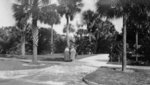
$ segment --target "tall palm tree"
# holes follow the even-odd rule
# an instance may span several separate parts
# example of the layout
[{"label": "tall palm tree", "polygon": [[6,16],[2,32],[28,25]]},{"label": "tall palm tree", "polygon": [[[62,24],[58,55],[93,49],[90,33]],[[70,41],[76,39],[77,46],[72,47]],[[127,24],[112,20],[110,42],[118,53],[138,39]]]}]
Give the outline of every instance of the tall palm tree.
[{"label": "tall palm tree", "polygon": [[99,42],[102,38],[102,40],[107,40],[108,41],[109,40],[110,42],[116,33],[115,27],[114,26],[110,21],[106,20],[107,21],[102,21],[102,17],[99,16],[102,16],[97,13],[94,13],[94,12],[87,10],[89,11],[84,12],[83,15],[84,20],[87,25],[88,31],[94,35],[95,37],[96,44],[95,45],[95,53],[97,53],[99,49],[98,50]]},{"label": "tall palm tree", "polygon": [[[68,34],[69,44],[71,45],[75,42],[75,38],[74,38],[73,34],[75,31],[74,25],[70,24],[69,25],[65,25],[63,31],[65,34],[67,31],[67,29],[69,33]],[[72,33],[72,37],[71,35]],[[72,42],[72,43],[71,44],[71,42]]]},{"label": "tall palm tree", "polygon": [[67,32],[67,28],[70,34],[71,33],[75,32],[75,29],[73,25],[71,24],[67,25],[65,25],[63,31],[65,34]]},{"label": "tall palm tree", "polygon": [[142,32],[144,30],[145,26],[145,22],[147,22],[147,18],[148,20],[147,16],[148,18],[147,11],[145,11],[145,9],[146,7],[142,5],[138,4],[139,5],[136,5],[131,8],[132,12],[132,13],[129,17],[129,22],[128,20],[129,26],[128,27],[132,29],[130,30],[134,30],[135,34],[135,46],[136,52],[135,53],[137,54],[136,59],[137,62],[138,60],[138,51],[139,45],[138,44],[139,38],[139,34],[142,34],[139,32]]},{"label": "tall palm tree", "polygon": [[130,9],[129,11],[129,7],[131,7],[135,5],[140,4],[146,6],[148,8],[150,5],[150,1],[148,0],[99,0],[97,5],[98,7],[98,12],[103,16],[105,16],[109,18],[116,17],[116,18],[119,17],[123,17],[123,58],[122,67],[122,71],[125,71],[126,69],[126,52],[127,54],[126,49],[126,34],[127,36],[126,29],[126,23],[131,11]]},{"label": "tall palm tree", "polygon": [[67,27],[67,33],[66,31],[67,39],[67,46],[70,46],[68,35],[69,35],[69,26],[70,20],[73,20],[74,15],[81,10],[80,8],[82,4],[81,3],[82,0],[58,0],[59,4],[60,4],[58,8],[58,13],[59,11],[60,15],[63,15],[61,16],[65,15],[67,22],[66,21]]},{"label": "tall palm tree", "polygon": [[52,4],[54,5],[46,6],[41,9],[42,13],[40,17],[41,21],[45,23],[50,25],[51,27],[51,44],[50,42],[51,46],[51,54],[53,54],[53,46],[54,48],[53,39],[53,25],[56,24],[60,23],[60,17],[57,11],[57,7],[56,4]]},{"label": "tall palm tree", "polygon": [[[14,3],[13,8],[15,9],[14,12],[15,12],[14,15],[17,21],[19,21],[21,17],[21,20],[23,16],[26,16],[28,21],[30,17],[32,20],[32,28],[33,44],[33,54],[32,61],[33,63],[37,63],[37,55],[38,39],[38,28],[37,24],[38,20],[43,21],[41,22],[46,21],[45,17],[47,18],[51,18],[52,17],[43,16],[42,15],[47,12],[43,11],[45,12],[43,13],[42,9],[45,7],[47,7],[51,6],[50,1],[51,0],[17,0],[17,3]],[[48,24],[48,21],[47,22]]]},{"label": "tall palm tree", "polygon": [[22,56],[25,56],[25,31],[27,27],[27,19],[29,18],[28,14],[26,14],[25,10],[27,9],[27,5],[26,7],[23,2],[19,4],[22,4],[19,6],[16,4],[13,5],[14,16],[17,22],[16,24],[19,29],[17,30],[20,30],[22,36],[21,37],[21,50]]}]

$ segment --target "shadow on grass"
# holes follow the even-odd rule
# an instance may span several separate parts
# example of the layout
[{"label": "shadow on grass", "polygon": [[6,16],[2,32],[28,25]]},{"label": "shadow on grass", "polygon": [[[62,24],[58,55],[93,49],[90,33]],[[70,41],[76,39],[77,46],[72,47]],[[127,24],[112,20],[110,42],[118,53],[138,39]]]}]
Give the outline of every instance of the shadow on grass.
[{"label": "shadow on grass", "polygon": [[43,58],[45,59],[41,59],[41,61],[59,61],[64,62],[64,58]]},{"label": "shadow on grass", "polygon": [[128,71],[126,72],[119,71],[121,70],[118,68],[108,68],[102,67],[104,68],[100,68],[94,72],[89,74],[84,77],[84,80],[86,80],[86,83],[90,84],[91,83],[97,83],[92,85],[102,85],[100,84],[105,85],[150,85],[150,74],[149,70],[144,70],[132,69],[128,69]]}]

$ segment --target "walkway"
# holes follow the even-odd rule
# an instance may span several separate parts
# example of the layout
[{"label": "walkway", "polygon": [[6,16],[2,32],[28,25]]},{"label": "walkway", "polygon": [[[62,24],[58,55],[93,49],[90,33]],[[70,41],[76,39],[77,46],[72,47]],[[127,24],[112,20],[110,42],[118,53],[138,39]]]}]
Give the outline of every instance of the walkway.
[{"label": "walkway", "polygon": [[[90,56],[92,57],[85,58],[71,62],[62,63],[58,65],[50,66],[45,68],[37,69],[25,70],[7,71],[0,71],[0,85],[86,85],[82,80],[83,77],[88,74],[96,70],[100,67],[102,66],[111,67],[121,67],[121,65],[115,65],[107,64],[107,63],[109,59],[108,54],[99,54],[101,55]],[[146,69],[150,70],[150,67],[136,66],[128,66],[126,67],[131,68]]]},{"label": "walkway", "polygon": [[0,80],[2,83],[0,82],[0,85],[86,85],[82,80],[82,79],[85,75],[90,73],[94,71],[99,67],[101,66],[105,66],[108,61],[108,55],[106,54],[100,54],[102,55],[97,55],[82,59],[78,60],[78,61],[63,63],[61,65],[57,65],[40,69],[25,70],[7,71],[0,71]]}]

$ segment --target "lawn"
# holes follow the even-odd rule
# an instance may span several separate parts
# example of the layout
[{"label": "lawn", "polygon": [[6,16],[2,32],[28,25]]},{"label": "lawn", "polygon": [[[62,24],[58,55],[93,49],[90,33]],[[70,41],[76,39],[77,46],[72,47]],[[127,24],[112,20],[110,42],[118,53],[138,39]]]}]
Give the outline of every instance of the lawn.
[{"label": "lawn", "polygon": [[49,66],[58,65],[58,63],[41,63],[44,65],[38,65],[36,66],[37,65],[33,66],[32,65],[30,66],[25,66],[25,64],[28,65],[30,65],[30,63],[20,61],[16,60],[11,59],[13,60],[6,60],[0,59],[0,71],[11,70],[22,70],[31,69],[35,69],[44,68]]},{"label": "lawn", "polygon": [[[32,65],[31,61],[21,61],[17,59],[30,60],[32,59],[32,55],[27,55],[23,58],[24,57],[18,56],[10,57],[5,59],[1,58],[3,59],[0,59],[0,71],[5,70],[20,70],[31,69],[35,69],[42,68],[50,66],[57,65],[61,64],[61,62],[64,62],[64,55],[62,54],[56,54],[52,55],[38,55],[38,60],[42,61],[39,63],[46,64],[43,66],[38,65],[36,66],[31,66],[33,65],[30,66],[31,63]],[[81,55],[76,57],[78,58],[76,59],[80,59],[92,56],[90,55]],[[22,64],[25,64],[29,66],[25,66]]]},{"label": "lawn", "polygon": [[[63,53],[61,54],[55,54],[51,55],[49,54],[43,55],[39,55],[37,56],[38,60],[45,61],[64,61],[64,54]],[[4,55],[0,55],[0,57],[5,58],[11,58],[24,59],[30,59],[31,60],[32,59],[32,55],[25,55],[25,57],[23,57],[19,55],[7,55],[9,56]],[[78,59],[76,60],[84,58],[92,56],[95,54],[91,55],[77,55],[76,59]]]},{"label": "lawn", "polygon": [[94,82],[98,84],[99,85],[150,85],[150,71],[148,70],[144,70],[132,69],[128,69],[131,71],[127,72],[123,72],[119,70],[121,69],[111,68],[99,68],[98,70],[92,73],[85,76],[84,79],[90,81],[90,82]]},{"label": "lawn", "polygon": [[[35,69],[43,68],[48,67],[55,65],[58,65],[58,68],[60,64],[60,67],[64,65],[61,65],[61,61],[62,62],[64,62],[63,59],[63,54],[55,54],[53,55],[38,55],[38,60],[40,60],[42,64],[44,63],[45,65],[43,66],[23,66],[23,64],[28,64],[30,65],[30,62],[28,62],[28,58],[30,61],[32,57],[32,55],[28,55],[24,58],[19,57],[5,58],[1,58],[0,61],[0,71],[4,71],[8,70],[11,71],[18,70]],[[62,67],[61,71],[62,70],[67,71],[67,69],[69,70],[66,74],[62,74],[58,76],[53,76],[58,74],[48,74],[50,73],[46,71],[39,73],[29,76],[22,78],[22,79],[29,80],[30,80],[30,78],[33,80],[37,80],[41,82],[50,80],[54,80],[58,78],[59,79],[63,81],[65,81],[69,80],[71,82],[67,82],[67,85],[72,85],[72,83],[77,85],[81,85],[82,82],[84,84],[82,85],[86,85],[82,81],[80,77],[82,77],[83,73],[81,76],[81,74],[77,75],[78,72],[76,73],[69,74],[68,72],[71,72],[75,70],[73,70],[72,69],[78,70],[74,66],[75,65],[73,64],[68,63],[66,64],[65,63],[65,67]],[[0,79],[0,85],[48,85],[46,84],[41,84],[29,82],[26,81],[26,82],[23,80],[24,81],[17,79],[19,80],[13,79]],[[77,59],[80,59],[92,56],[90,55],[80,55],[82,56],[78,56]],[[55,67],[52,67],[57,70],[55,71],[57,72],[59,68],[56,69]],[[22,59],[25,61],[18,60],[19,59],[17,58]],[[73,67],[71,66],[69,65],[74,65],[73,66]],[[80,71],[82,69],[80,68],[79,68]],[[81,83],[79,84],[75,84],[77,83]],[[77,81],[77,82],[75,81],[76,79]],[[56,63],[59,62],[60,62],[60,63]],[[26,61],[27,59],[27,63]],[[69,66],[66,66],[67,65],[68,65]],[[72,68],[71,70],[70,68]],[[52,62],[53,61],[55,62]],[[48,62],[50,63],[47,63]]]}]

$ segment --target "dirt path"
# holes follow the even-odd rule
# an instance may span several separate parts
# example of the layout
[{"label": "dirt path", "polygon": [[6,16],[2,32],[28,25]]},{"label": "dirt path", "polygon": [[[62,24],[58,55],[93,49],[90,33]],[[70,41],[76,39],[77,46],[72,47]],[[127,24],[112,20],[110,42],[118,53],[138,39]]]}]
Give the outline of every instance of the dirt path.
[{"label": "dirt path", "polygon": [[[29,70],[25,70],[7,71],[0,71],[0,79],[4,81],[9,80],[6,82],[0,83],[0,85],[34,85],[86,85],[82,80],[82,79],[85,75],[90,73],[94,71],[99,67],[105,65],[108,61],[108,56],[107,54],[103,54],[101,55],[97,55],[82,59],[73,62],[69,62],[58,65],[56,65],[44,68],[38,69]],[[19,83],[19,84],[16,83],[20,82]]]}]

